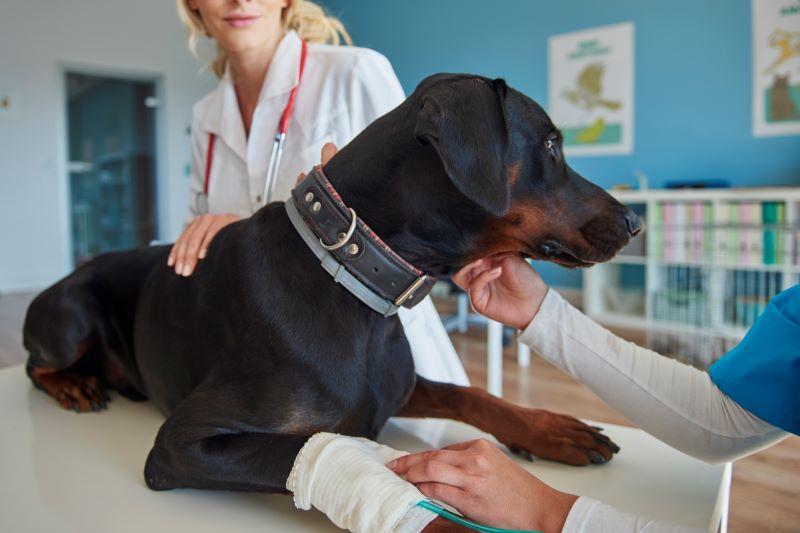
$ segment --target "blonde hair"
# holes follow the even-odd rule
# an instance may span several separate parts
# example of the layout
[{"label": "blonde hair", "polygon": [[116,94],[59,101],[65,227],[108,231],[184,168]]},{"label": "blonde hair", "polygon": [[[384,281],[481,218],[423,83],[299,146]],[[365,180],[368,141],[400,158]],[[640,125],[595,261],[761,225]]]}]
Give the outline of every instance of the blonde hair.
[{"label": "blonde hair", "polygon": [[[352,40],[341,22],[337,18],[327,16],[320,6],[308,0],[290,0],[289,6],[282,11],[283,30],[287,31],[292,30],[297,32],[300,38],[312,43],[323,43],[338,45],[343,41],[348,45],[352,45]],[[192,53],[199,58],[198,45],[201,37],[209,35],[203,23],[199,12],[190,8],[186,0],[176,0],[177,10],[180,19],[188,31],[188,46]],[[226,51],[217,43],[216,57],[209,63],[215,75],[219,78],[223,76],[228,59]]]}]

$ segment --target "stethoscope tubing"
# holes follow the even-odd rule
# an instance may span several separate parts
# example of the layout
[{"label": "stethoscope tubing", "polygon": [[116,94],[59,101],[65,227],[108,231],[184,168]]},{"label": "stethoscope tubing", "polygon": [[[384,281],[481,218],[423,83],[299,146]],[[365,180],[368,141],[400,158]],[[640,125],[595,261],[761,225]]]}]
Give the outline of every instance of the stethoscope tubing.
[{"label": "stethoscope tubing", "polygon": [[265,205],[272,201],[273,190],[279,168],[285,140],[288,129],[289,121],[292,114],[296,97],[303,74],[304,70],[307,53],[307,45],[306,41],[302,41],[301,57],[297,84],[293,88],[290,94],[288,101],[279,121],[278,130],[275,136],[268,166],[264,189],[262,197]]}]

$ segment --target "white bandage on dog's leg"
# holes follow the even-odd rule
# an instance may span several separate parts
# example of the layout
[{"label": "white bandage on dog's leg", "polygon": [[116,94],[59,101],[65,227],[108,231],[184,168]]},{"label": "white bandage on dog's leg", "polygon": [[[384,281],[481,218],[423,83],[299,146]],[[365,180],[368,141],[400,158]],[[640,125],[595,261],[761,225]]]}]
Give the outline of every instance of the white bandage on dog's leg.
[{"label": "white bandage on dog's leg", "polygon": [[297,456],[286,484],[288,490],[294,492],[294,501],[297,508],[307,510],[313,506],[327,515],[330,520],[338,526],[357,533],[376,532],[387,533],[401,530],[408,533],[420,531],[437,515],[428,511],[417,513],[413,506],[426,498],[416,487],[400,478],[385,466],[387,462],[407,454],[370,440],[327,433],[317,433],[306,443]]}]

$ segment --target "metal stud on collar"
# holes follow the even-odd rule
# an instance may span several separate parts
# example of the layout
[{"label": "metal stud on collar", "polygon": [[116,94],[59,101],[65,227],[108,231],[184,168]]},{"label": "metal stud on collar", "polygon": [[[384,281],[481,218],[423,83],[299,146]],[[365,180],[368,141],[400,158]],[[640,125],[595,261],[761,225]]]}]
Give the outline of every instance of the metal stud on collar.
[{"label": "metal stud on collar", "polygon": [[333,251],[339,249],[347,243],[354,233],[356,228],[357,217],[355,212],[352,208],[348,208],[351,214],[352,219],[348,230],[346,234],[342,235],[340,234],[337,242],[330,245],[326,245],[320,237],[319,241],[321,246],[325,249],[329,251]]}]

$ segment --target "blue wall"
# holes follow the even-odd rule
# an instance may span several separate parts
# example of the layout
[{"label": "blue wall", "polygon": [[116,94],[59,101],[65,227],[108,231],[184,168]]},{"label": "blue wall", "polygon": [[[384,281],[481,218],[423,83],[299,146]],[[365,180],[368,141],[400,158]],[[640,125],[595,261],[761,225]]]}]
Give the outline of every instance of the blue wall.
[{"label": "blue wall", "polygon": [[[437,72],[469,72],[506,79],[508,83],[547,107],[547,39],[551,35],[631,20],[635,26],[635,73],[634,150],[632,155],[572,158],[569,163],[582,174],[605,188],[620,183],[633,184],[633,170],[640,169],[649,176],[651,188],[662,186],[665,181],[702,178],[727,179],[733,186],[800,185],[800,136],[756,138],[751,134],[752,56],[751,0],[602,0],[496,0],[419,0],[389,1],[323,0],[326,9],[341,18],[357,45],[373,48],[387,55],[408,94],[424,76]],[[553,284],[580,286],[580,273],[549,266],[542,273]]]}]

